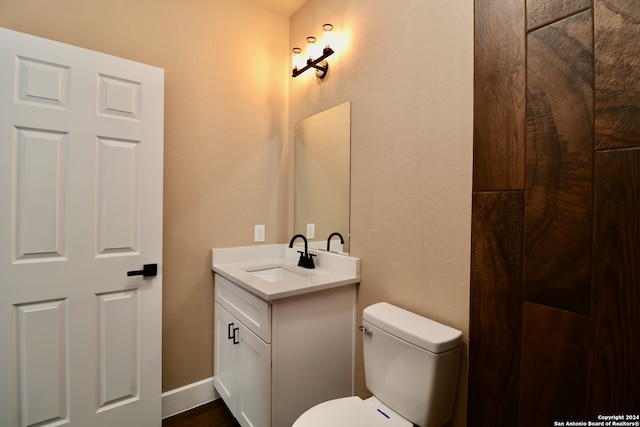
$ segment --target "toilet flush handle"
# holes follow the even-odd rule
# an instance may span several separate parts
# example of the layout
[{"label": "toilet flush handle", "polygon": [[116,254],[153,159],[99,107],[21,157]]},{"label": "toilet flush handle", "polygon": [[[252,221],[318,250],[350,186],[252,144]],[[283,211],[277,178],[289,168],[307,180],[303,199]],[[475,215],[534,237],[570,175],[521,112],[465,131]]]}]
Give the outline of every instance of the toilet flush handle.
[{"label": "toilet flush handle", "polygon": [[372,337],[373,333],[371,330],[364,326],[359,326],[360,331],[362,332],[369,337]]}]

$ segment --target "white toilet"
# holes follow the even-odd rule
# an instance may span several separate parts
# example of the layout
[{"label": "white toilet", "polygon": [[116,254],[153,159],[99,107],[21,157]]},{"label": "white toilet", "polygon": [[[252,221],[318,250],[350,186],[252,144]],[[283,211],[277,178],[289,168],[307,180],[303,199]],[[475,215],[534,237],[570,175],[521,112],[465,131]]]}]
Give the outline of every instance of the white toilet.
[{"label": "white toilet", "polygon": [[382,302],[366,307],[363,313],[363,343],[366,386],[375,396],[363,400],[356,396],[337,399],[321,403],[308,410],[299,417],[292,427],[374,427],[380,426],[411,427],[414,423],[421,427],[432,427],[441,426],[449,421],[452,415],[458,379],[462,337],[462,332],[387,303]]}]

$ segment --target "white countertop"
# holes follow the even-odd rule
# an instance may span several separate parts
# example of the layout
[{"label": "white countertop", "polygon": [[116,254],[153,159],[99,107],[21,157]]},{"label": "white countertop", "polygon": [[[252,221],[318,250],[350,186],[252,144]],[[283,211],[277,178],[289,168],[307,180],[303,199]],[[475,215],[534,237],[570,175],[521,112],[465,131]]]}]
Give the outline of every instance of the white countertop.
[{"label": "white countertop", "polygon": [[[360,259],[318,250],[308,250],[314,254],[315,269],[308,269],[297,266],[300,247],[289,248],[285,243],[276,245],[264,245],[230,248],[212,249],[212,270],[262,299],[269,301],[308,293],[356,283],[360,283]],[[252,270],[266,269],[279,266],[284,267],[288,270],[299,274],[293,277],[273,282],[265,280],[250,272]]]}]

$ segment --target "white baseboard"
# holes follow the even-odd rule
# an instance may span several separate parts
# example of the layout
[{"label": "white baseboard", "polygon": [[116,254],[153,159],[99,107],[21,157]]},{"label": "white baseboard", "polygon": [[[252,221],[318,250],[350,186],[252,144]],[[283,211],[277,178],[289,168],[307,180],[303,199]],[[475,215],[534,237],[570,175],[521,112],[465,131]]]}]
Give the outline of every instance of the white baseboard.
[{"label": "white baseboard", "polygon": [[217,399],[220,397],[213,387],[213,376],[191,384],[168,391],[162,394],[162,417],[163,419],[189,410]]}]

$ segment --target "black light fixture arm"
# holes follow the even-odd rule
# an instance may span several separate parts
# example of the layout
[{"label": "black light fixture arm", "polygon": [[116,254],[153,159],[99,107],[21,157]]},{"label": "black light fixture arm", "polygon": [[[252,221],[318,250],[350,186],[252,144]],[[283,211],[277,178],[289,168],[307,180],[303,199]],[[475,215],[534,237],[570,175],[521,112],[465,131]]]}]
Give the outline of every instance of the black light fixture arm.
[{"label": "black light fixture arm", "polygon": [[328,64],[325,60],[335,52],[329,47],[325,47],[321,56],[314,60],[310,59],[307,60],[307,65],[300,69],[294,68],[292,72],[292,77],[296,77],[301,74],[308,69],[313,68],[320,71],[322,74],[318,74],[318,78],[323,78],[326,74],[328,70]]}]

